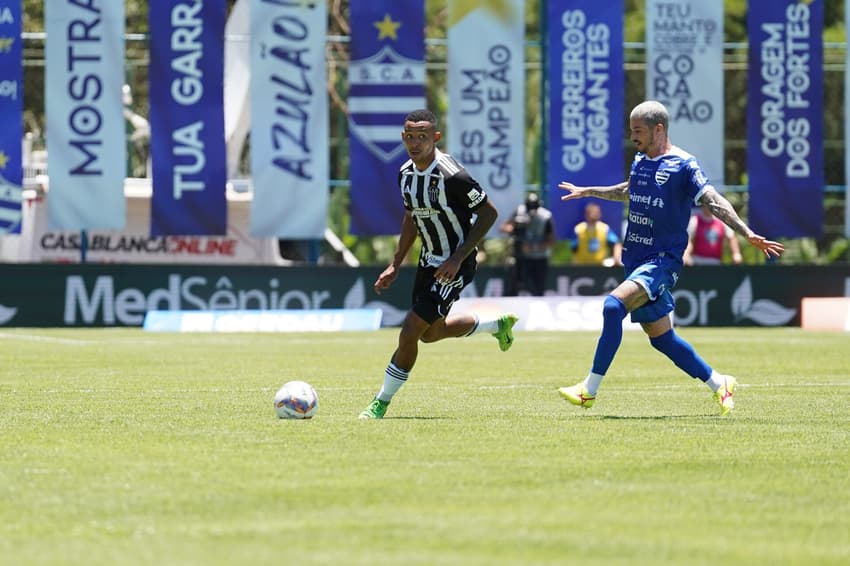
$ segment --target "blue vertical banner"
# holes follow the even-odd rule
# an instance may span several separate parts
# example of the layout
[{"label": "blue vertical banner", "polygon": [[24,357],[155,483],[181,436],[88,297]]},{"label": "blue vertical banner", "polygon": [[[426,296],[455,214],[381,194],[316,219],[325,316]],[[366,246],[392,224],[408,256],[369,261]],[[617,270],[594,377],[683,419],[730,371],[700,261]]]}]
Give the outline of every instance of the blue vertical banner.
[{"label": "blue vertical banner", "polygon": [[697,157],[702,168],[714,186],[722,191],[724,182],[724,83],[723,60],[724,22],[723,0],[646,0],[646,41],[647,47],[646,98],[659,101],[667,107],[670,115],[669,130],[672,142]]},{"label": "blue vertical banner", "polygon": [[[503,219],[509,217],[524,199],[525,187],[525,44],[525,2],[521,0],[449,0],[448,61],[448,94],[449,106],[448,149],[480,183]],[[499,222],[491,228],[490,236],[499,236]]]},{"label": "blue vertical banner", "polygon": [[149,5],[150,37],[150,108],[153,196],[151,204],[151,236],[174,235],[226,235],[227,214],[226,191],[227,164],[224,131],[223,80],[224,33],[226,14],[226,0],[152,0]]},{"label": "blue vertical banner", "polygon": [[125,2],[105,2],[97,4],[72,0],[52,0],[44,3],[46,38],[45,61],[45,101],[49,174],[49,189],[47,201],[49,226],[61,230],[106,229],[122,229],[126,222],[126,202],[124,191],[127,159],[126,144],[126,125],[123,111]]},{"label": "blue vertical banner", "polygon": [[0,130],[0,235],[10,233],[20,233],[22,212],[22,120],[23,98],[22,81],[21,10],[22,4],[20,0],[0,2],[0,120],[4,126]]},{"label": "blue vertical banner", "polygon": [[[626,179],[623,145],[627,118],[624,114],[624,63],[623,42],[624,2],[606,2],[598,0],[554,0],[548,2],[547,43],[549,115],[547,169],[547,182],[552,199],[551,207],[558,239],[567,239],[572,236],[575,225],[582,220],[587,199],[560,201],[559,181],[568,181],[580,186],[618,184]],[[603,219],[618,235],[622,235],[623,203],[599,200]]]},{"label": "blue vertical banner", "polygon": [[424,0],[371,0],[350,3],[351,45],[348,104],[349,108],[351,233],[357,235],[386,235],[399,233],[404,210],[398,188],[398,170],[408,158],[401,137],[405,115],[425,106],[424,25]]},{"label": "blue vertical banner", "polygon": [[755,231],[770,237],[818,237],[823,233],[824,159],[823,132],[824,108],[823,72],[823,35],[824,13],[823,0],[775,0],[771,2],[750,2],[748,18],[749,51],[747,142],[749,188],[749,224]]},{"label": "blue vertical banner", "polygon": [[325,49],[327,29],[327,5],[325,1],[298,2],[274,0],[253,0],[250,5],[251,51],[250,107],[253,118],[251,130],[251,159],[253,190],[251,234],[258,237],[275,237],[295,239],[321,239],[326,228],[329,199],[329,115],[327,88],[327,67]]}]

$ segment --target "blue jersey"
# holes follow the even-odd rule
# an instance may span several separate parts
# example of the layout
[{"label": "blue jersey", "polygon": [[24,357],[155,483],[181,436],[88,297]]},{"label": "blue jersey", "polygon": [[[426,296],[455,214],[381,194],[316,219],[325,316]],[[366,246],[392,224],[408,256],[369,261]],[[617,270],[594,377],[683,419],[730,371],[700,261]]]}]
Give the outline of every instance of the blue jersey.
[{"label": "blue jersey", "polygon": [[675,145],[669,152],[653,159],[640,152],[636,155],[631,167],[629,182],[629,207],[627,228],[623,243],[622,260],[627,272],[655,257],[670,257],[680,264],[688,241],[687,228],[692,209],[707,188],[711,186],[695,158]]}]

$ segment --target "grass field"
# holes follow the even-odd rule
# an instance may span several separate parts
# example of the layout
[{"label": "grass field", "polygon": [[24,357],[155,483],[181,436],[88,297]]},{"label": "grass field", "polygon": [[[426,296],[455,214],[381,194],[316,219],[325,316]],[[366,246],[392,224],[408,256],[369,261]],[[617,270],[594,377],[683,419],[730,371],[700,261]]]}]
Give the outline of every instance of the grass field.
[{"label": "grass field", "polygon": [[[7,329],[0,331],[0,562],[11,565],[242,564],[423,565],[850,564],[850,335],[806,333],[798,329],[686,329],[680,330],[717,369],[739,377],[736,413],[721,419],[706,387],[688,378],[648,345],[642,334],[628,332],[594,408],[585,412],[560,400],[555,390],[584,376],[597,336],[590,333],[522,333],[511,352],[501,353],[492,337],[478,336],[421,346],[419,363],[382,422],[355,419],[376,391],[398,333],[199,335],[148,334],[136,329],[82,330]],[[271,399],[279,384],[290,379],[308,380],[320,394],[320,412],[310,421],[278,421]]]}]

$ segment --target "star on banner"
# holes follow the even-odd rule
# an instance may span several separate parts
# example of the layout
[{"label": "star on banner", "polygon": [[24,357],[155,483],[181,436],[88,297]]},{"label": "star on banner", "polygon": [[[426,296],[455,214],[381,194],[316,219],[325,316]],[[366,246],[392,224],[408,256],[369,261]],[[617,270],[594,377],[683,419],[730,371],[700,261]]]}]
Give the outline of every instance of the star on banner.
[{"label": "star on banner", "polygon": [[5,153],[4,151],[0,150],[0,168],[5,169],[9,158]]},{"label": "star on banner", "polygon": [[378,40],[389,38],[394,40],[398,40],[397,34],[397,30],[403,24],[400,22],[393,21],[389,14],[385,14],[384,19],[378,22],[373,22],[373,24],[379,31]]},{"label": "star on banner", "polygon": [[0,52],[7,53],[11,52],[12,47],[14,44],[14,38],[10,37],[0,37]]},{"label": "star on banner", "polygon": [[513,8],[509,0],[449,0],[449,27],[453,26],[463,19],[471,12],[481,8],[490,12],[496,16],[496,18],[506,24],[514,20],[515,16]]}]

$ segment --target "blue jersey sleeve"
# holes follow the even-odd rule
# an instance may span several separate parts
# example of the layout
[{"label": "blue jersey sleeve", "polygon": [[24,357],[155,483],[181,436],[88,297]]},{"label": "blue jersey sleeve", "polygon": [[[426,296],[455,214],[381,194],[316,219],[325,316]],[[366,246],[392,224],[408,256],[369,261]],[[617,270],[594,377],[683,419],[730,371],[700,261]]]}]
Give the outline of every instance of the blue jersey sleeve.
[{"label": "blue jersey sleeve", "polygon": [[636,169],[638,164],[644,159],[645,155],[645,154],[638,152],[635,156],[631,164],[630,169],[630,176],[634,173]]},{"label": "blue jersey sleeve", "polygon": [[707,188],[712,186],[709,182],[704,172],[695,158],[690,158],[684,165],[686,176],[689,181],[687,184],[688,194],[694,205],[699,205],[698,201]]}]

